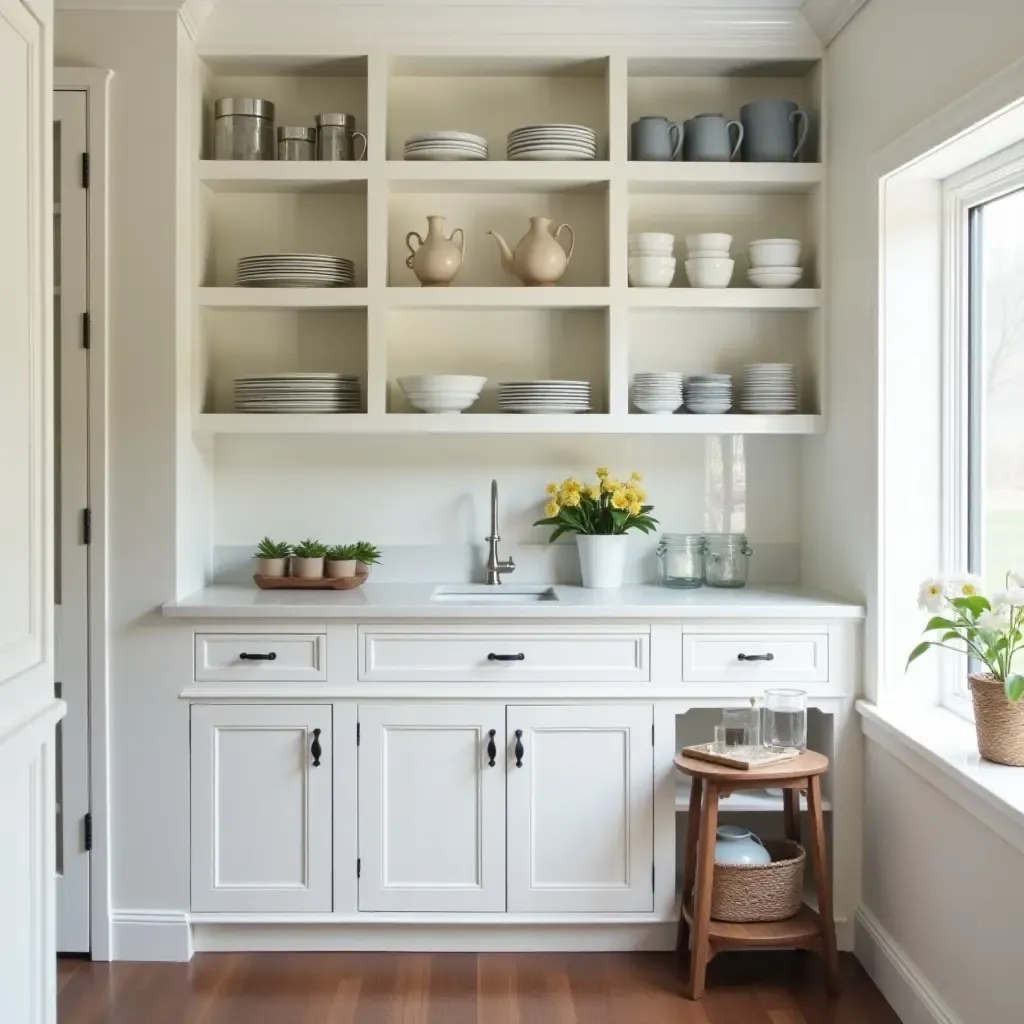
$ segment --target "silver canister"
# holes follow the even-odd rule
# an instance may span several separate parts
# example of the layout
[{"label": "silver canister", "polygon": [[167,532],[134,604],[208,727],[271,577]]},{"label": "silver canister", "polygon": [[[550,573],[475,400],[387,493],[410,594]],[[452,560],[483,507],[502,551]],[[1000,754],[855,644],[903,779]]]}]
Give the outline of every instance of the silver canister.
[{"label": "silver canister", "polygon": [[220,160],[273,160],[275,151],[274,132],[274,104],[269,101],[251,98],[229,98],[218,99],[215,103],[214,158]]},{"label": "silver canister", "polygon": [[[317,132],[317,159],[330,161],[339,160],[365,160],[368,145],[366,135],[355,130],[355,115],[340,113],[324,113],[315,115],[315,121]],[[357,137],[363,141],[362,149],[358,157],[354,156],[354,145],[352,140]]]},{"label": "silver canister", "polygon": [[277,156],[280,161],[311,161],[316,159],[316,129],[299,126],[282,126],[277,129],[278,148]]}]

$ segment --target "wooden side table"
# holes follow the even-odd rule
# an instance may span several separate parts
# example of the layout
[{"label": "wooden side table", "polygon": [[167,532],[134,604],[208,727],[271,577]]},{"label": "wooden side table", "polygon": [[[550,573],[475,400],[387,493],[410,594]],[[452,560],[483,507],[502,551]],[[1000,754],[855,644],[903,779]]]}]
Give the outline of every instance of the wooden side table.
[{"label": "wooden side table", "polygon": [[[734,769],[678,755],[673,759],[677,770],[692,779],[684,868],[682,909],[676,949],[684,949],[692,936],[690,968],[691,999],[702,998],[708,962],[721,950],[749,948],[802,948],[820,952],[824,956],[828,991],[838,993],[838,960],[823,817],[820,778],[828,769],[828,757],[808,750],[789,762],[751,771]],[[715,838],[718,821],[719,798],[734,792],[769,787],[783,788],[785,837],[801,842],[799,793],[806,792],[810,817],[810,851],[818,899],[818,912],[805,904],[794,918],[777,922],[739,924],[711,920]]]}]

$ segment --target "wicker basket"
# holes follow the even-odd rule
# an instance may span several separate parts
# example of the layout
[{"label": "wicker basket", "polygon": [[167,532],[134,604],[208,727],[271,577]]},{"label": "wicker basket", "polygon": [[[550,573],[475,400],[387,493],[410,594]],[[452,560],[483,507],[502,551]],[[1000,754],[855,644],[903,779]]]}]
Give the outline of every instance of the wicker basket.
[{"label": "wicker basket", "polygon": [[716,864],[714,868],[711,914],[713,920],[741,923],[766,922],[784,920],[796,915],[802,904],[805,852],[801,845],[791,840],[766,840],[763,845],[772,857],[772,863],[765,865],[730,865]]},{"label": "wicker basket", "polygon": [[977,739],[980,753],[983,758],[993,762],[1014,766],[1024,766],[1024,700],[1014,705],[1006,696],[1003,684],[987,675],[971,674],[969,678],[975,716]]}]

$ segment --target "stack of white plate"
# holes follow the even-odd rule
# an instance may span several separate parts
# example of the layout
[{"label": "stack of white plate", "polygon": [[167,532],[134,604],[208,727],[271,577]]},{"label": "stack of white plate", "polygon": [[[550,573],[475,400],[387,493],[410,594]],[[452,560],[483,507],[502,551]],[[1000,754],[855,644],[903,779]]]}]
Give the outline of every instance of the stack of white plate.
[{"label": "stack of white plate", "polygon": [[689,377],[684,386],[684,406],[690,413],[705,414],[725,414],[732,408],[732,380],[729,374],[707,374]]},{"label": "stack of white plate", "polygon": [[234,382],[234,407],[236,412],[251,413],[344,413],[360,411],[360,383],[358,377],[329,373],[285,373],[239,377]]},{"label": "stack of white plate", "polygon": [[486,139],[473,134],[447,130],[425,132],[411,136],[406,140],[404,148],[404,159],[409,160],[488,160],[488,147]]},{"label": "stack of white plate", "polygon": [[540,380],[542,381],[505,382],[499,383],[499,407],[502,412],[519,413],[581,413],[590,411],[590,383],[583,381]]},{"label": "stack of white plate", "polygon": [[798,397],[795,367],[789,364],[754,364],[744,367],[740,407],[744,412],[766,414],[795,413],[798,407]]},{"label": "stack of white plate", "polygon": [[507,159],[512,160],[596,160],[596,135],[591,129],[576,125],[550,124],[546,125],[533,125],[513,130],[507,137]]},{"label": "stack of white plate", "polygon": [[795,286],[801,280],[803,272],[799,264],[803,245],[798,239],[760,239],[752,241],[748,247],[748,281],[756,287],[782,288]]},{"label": "stack of white plate", "polygon": [[341,287],[354,285],[354,266],[351,260],[320,254],[281,253],[243,257],[238,260],[237,284],[241,286],[266,287]]},{"label": "stack of white plate", "polygon": [[426,413],[460,413],[474,404],[486,382],[486,377],[463,375],[418,375],[398,378],[398,384],[414,407]]},{"label": "stack of white plate", "polygon": [[665,372],[635,373],[633,380],[633,400],[637,408],[648,414],[671,414],[680,408],[683,402],[683,375],[679,373]]}]

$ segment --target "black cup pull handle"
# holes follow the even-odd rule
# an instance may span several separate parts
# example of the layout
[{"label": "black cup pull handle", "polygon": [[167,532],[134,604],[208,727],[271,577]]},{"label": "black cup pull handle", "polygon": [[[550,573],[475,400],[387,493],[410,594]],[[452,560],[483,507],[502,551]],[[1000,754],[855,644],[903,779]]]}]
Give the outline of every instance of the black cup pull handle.
[{"label": "black cup pull handle", "polygon": [[761,661],[770,662],[774,660],[774,654],[769,652],[764,654],[752,654],[750,655],[743,653],[738,654],[738,661]]},{"label": "black cup pull handle", "polygon": [[509,654],[488,653],[487,659],[492,662],[497,661],[505,662],[508,661],[525,661],[525,653]]},{"label": "black cup pull handle", "polygon": [[312,766],[317,768],[321,764],[320,759],[322,752],[322,748],[319,739],[322,730],[316,727],[313,731],[313,740],[311,745],[310,752],[313,758]]},{"label": "black cup pull handle", "polygon": [[488,731],[489,739],[487,746],[488,762],[490,767],[495,767],[496,759],[497,752],[495,740],[496,734],[496,730],[492,729]]},{"label": "black cup pull handle", "polygon": [[515,730],[516,742],[514,750],[516,758],[516,767],[522,767],[522,761],[525,751],[522,742],[523,731],[519,729]]},{"label": "black cup pull handle", "polygon": [[267,653],[253,653],[241,652],[239,656],[240,660],[255,661],[275,661],[277,657],[276,651]]}]

